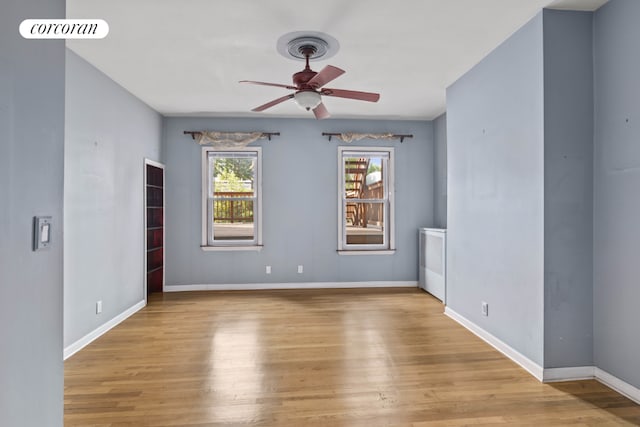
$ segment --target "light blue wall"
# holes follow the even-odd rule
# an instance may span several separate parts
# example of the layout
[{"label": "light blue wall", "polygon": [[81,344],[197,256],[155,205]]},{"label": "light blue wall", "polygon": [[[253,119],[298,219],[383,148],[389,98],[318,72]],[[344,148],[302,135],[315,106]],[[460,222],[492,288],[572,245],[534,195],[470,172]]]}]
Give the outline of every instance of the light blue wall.
[{"label": "light blue wall", "polygon": [[[18,33],[18,23],[27,18],[65,18],[65,1],[5,0],[0,8],[0,425],[8,427],[63,426],[62,300],[63,280],[63,201],[64,75],[64,41],[25,40]],[[39,252],[32,252],[32,218],[37,215],[52,215],[51,248]]]},{"label": "light blue wall", "polygon": [[[166,285],[379,281],[417,281],[417,227],[433,226],[433,131],[431,122],[291,119],[244,119],[164,118],[163,157],[167,167],[166,178]],[[204,252],[200,249],[201,239],[201,148],[188,136],[183,135],[183,130],[263,131],[280,132],[281,136],[255,143],[263,147],[263,250],[259,252]],[[410,133],[415,137],[404,142],[364,140],[350,145],[395,146],[396,210],[396,233],[397,251],[394,255],[344,256],[337,255],[337,193],[338,183],[337,139],[330,141],[320,133],[349,131]],[[272,265],[272,275],[265,275],[265,265]],[[297,274],[296,269],[299,264],[304,265],[304,274]]]},{"label": "light blue wall", "polygon": [[640,311],[638,307],[640,300],[640,79],[640,56],[637,51],[640,38],[640,3],[636,0],[612,0],[595,13],[595,108],[594,285],[595,361],[598,367],[640,389]]},{"label": "light blue wall", "polygon": [[[74,53],[67,49],[66,89],[65,160],[64,198],[65,208],[64,295],[64,346],[68,346],[144,299],[144,255],[143,159],[160,160],[162,117]],[[103,303],[103,313],[96,315],[96,303],[100,299]]]},{"label": "light blue wall", "polygon": [[[593,261],[593,13],[544,10],[482,61],[448,90],[447,135],[449,168],[448,243],[448,306],[544,368],[593,365],[593,285],[591,268]],[[489,317],[483,317],[480,312],[481,301],[489,302]]]},{"label": "light blue wall", "polygon": [[447,143],[446,114],[442,114],[433,121],[434,135],[434,225],[438,228],[447,228]]},{"label": "light blue wall", "polygon": [[[447,280],[447,306],[500,339],[539,365],[543,364],[543,338],[544,152],[544,117],[542,12],[540,13],[450,87],[447,91],[448,227]],[[489,317],[481,315],[481,301],[489,303]]]},{"label": "light blue wall", "polygon": [[543,11],[544,62],[544,275],[545,279],[544,330],[544,367],[592,366],[593,362],[593,285],[592,280],[593,240],[593,76],[592,13],[549,10]]}]

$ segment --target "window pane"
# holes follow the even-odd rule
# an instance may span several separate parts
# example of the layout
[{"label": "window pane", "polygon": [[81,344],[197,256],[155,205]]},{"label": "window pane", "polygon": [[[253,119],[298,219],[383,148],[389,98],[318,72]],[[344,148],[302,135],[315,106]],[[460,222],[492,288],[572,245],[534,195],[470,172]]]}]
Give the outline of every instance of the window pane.
[{"label": "window pane", "polygon": [[345,192],[344,197],[348,199],[385,199],[384,176],[384,169],[386,162],[386,156],[363,156],[359,157],[344,157],[344,186]]},{"label": "window pane", "polygon": [[353,202],[345,201],[345,208],[346,243],[349,245],[380,245],[384,244],[384,228],[385,202],[380,202],[367,203],[361,202]]},{"label": "window pane", "polygon": [[214,217],[213,236],[214,240],[253,240],[255,235],[254,214],[254,201],[250,200],[231,198],[226,197],[224,198],[216,198],[213,203],[214,209]]},{"label": "window pane", "polygon": [[230,197],[247,196],[252,197],[255,192],[255,173],[256,157],[224,157],[216,154],[213,158],[213,179],[214,197]]}]

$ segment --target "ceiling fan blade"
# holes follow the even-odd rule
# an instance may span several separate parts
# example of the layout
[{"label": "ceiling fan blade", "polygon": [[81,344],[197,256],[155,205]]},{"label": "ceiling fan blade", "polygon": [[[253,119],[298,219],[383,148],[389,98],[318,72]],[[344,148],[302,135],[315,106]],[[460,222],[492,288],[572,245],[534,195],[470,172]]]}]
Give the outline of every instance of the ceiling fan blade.
[{"label": "ceiling fan blade", "polygon": [[288,85],[272,83],[262,82],[257,81],[241,80],[243,81],[239,81],[239,83],[247,83],[259,85],[270,86],[279,87],[294,90],[298,89],[296,88],[298,87]]},{"label": "ceiling fan blade", "polygon": [[353,99],[371,102],[376,102],[380,99],[380,94],[376,93],[364,92],[347,90],[337,89],[332,89],[326,88],[321,90],[321,94],[324,95],[344,98]]},{"label": "ceiling fan blade", "polygon": [[267,109],[285,101],[294,97],[294,94],[290,94],[274,100],[253,109],[250,111],[258,112],[263,111]]},{"label": "ceiling fan blade", "polygon": [[330,117],[330,115],[328,111],[322,102],[312,110],[317,120],[324,119]]},{"label": "ceiling fan blade", "polygon": [[317,89],[321,87],[345,73],[345,71],[339,68],[329,65],[327,65],[310,80],[307,83],[308,85]]}]

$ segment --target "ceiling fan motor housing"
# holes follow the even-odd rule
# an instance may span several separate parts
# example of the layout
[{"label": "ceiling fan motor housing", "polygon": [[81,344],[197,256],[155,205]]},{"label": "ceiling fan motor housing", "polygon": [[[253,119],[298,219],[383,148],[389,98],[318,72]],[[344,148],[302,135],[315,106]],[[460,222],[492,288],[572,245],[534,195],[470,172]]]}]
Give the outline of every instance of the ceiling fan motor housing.
[{"label": "ceiling fan motor housing", "polygon": [[318,73],[310,69],[306,69],[293,74],[293,81],[294,85],[303,90],[306,89],[311,90],[316,89],[310,86],[306,83],[313,78],[316,74]]}]

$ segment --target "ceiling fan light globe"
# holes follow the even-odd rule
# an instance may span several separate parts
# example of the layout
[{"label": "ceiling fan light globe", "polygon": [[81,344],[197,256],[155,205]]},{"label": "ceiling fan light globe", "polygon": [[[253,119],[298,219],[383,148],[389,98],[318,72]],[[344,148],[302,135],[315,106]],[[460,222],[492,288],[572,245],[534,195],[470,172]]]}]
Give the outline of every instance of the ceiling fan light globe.
[{"label": "ceiling fan light globe", "polygon": [[317,107],[321,102],[321,96],[319,93],[312,91],[300,91],[295,94],[294,98],[297,104],[303,109],[308,111]]}]

